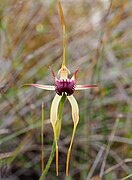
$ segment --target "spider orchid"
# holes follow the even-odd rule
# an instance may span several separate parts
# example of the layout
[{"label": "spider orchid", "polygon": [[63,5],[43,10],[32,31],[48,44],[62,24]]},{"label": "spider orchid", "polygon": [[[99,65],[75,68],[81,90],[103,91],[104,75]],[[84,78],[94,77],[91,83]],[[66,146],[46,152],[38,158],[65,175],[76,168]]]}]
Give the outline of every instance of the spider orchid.
[{"label": "spider orchid", "polygon": [[58,4],[61,20],[62,27],[63,33],[63,59],[61,68],[58,72],[59,78],[59,80],[56,76],[51,67],[51,69],[54,79],[54,85],[50,85],[32,84],[25,84],[28,85],[33,86],[41,89],[54,91],[57,93],[56,94],[52,102],[50,113],[50,120],[53,128],[55,143],[56,141],[56,174],[58,177],[58,146],[57,142],[59,138],[58,131],[57,123],[58,119],[58,110],[60,101],[63,95],[65,94],[71,105],[72,111],[72,117],[74,125],[72,136],[70,144],[67,155],[66,168],[66,174],[68,177],[69,165],[70,155],[73,142],[76,129],[77,125],[79,121],[79,109],[78,104],[76,100],[73,95],[74,91],[77,90],[83,90],[96,87],[98,86],[94,85],[76,85],[76,75],[78,71],[78,70],[75,71],[72,78],[70,79],[69,80],[68,76],[70,73],[69,69],[66,66],[66,34],[64,17],[62,8],[60,2],[60,0],[58,0]]}]

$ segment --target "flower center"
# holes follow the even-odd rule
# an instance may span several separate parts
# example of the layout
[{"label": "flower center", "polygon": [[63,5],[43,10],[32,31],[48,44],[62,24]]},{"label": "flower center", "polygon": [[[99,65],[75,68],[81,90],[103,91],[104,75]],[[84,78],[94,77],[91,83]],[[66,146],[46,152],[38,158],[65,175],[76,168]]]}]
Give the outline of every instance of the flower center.
[{"label": "flower center", "polygon": [[62,93],[66,93],[68,97],[69,96],[72,95],[74,93],[75,87],[75,81],[73,80],[65,79],[67,80],[62,79],[60,80],[56,80],[55,84],[55,88],[56,92],[58,95],[62,95]]}]

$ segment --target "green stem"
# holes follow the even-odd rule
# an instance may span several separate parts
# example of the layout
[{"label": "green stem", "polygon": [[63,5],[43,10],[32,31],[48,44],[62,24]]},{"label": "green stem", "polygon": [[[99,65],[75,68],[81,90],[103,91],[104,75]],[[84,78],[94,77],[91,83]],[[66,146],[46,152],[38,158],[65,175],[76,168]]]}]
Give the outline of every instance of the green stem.
[{"label": "green stem", "polygon": [[[40,178],[38,179],[40,180],[44,180],[45,177],[48,172],[49,169],[53,160],[56,148],[56,143],[54,139],[53,143],[51,153],[48,161],[46,165],[45,169],[42,174]],[[58,117],[57,125],[56,125],[58,129],[58,132],[57,137],[59,138],[61,127],[62,116],[64,105],[66,99],[66,95],[64,93],[62,97],[63,98],[61,98],[59,110]]]},{"label": "green stem", "polygon": [[42,174],[39,180],[44,180],[44,178],[48,172],[48,171],[50,167],[54,157],[55,151],[56,147],[55,149],[56,145],[54,140],[52,147],[51,153],[48,161],[46,165],[45,169]]},{"label": "green stem", "polygon": [[62,97],[63,98],[61,98],[59,110],[58,116],[58,120],[56,126],[56,130],[57,134],[56,135],[58,141],[60,134],[61,127],[62,117],[62,116],[64,105],[66,99],[66,95],[64,93]]}]

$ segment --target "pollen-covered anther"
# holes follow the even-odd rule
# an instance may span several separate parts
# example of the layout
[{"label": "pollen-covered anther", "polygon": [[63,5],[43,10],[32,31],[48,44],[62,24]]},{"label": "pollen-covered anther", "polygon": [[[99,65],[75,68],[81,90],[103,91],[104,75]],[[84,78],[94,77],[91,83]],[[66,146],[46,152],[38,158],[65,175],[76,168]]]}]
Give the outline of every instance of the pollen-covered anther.
[{"label": "pollen-covered anther", "polygon": [[67,96],[69,96],[73,94],[75,89],[75,81],[73,80],[68,79],[64,80],[66,79],[62,79],[60,80],[56,80],[55,85],[55,89],[57,94],[61,96],[63,93],[66,93]]}]

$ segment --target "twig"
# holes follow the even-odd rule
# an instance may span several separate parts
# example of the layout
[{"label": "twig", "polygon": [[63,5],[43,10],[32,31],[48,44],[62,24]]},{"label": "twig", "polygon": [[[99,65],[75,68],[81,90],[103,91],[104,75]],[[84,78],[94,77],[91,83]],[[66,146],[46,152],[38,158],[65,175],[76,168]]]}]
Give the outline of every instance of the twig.
[{"label": "twig", "polygon": [[101,146],[100,150],[99,151],[93,164],[90,170],[86,180],[90,180],[99,162],[102,156],[104,151],[104,147]]},{"label": "twig", "polygon": [[132,159],[130,158],[128,158],[121,161],[121,162],[111,167],[106,170],[105,170],[104,174],[107,174],[121,166],[125,163],[131,163],[132,161]]},{"label": "twig", "polygon": [[132,174],[131,174],[127,176],[121,179],[121,180],[125,180],[132,176]]},{"label": "twig", "polygon": [[0,153],[0,160],[10,157],[14,155],[14,151],[10,152],[4,153]]},{"label": "twig", "polygon": [[[110,149],[109,154],[119,165],[120,163],[120,166],[127,174],[131,171],[130,170],[127,165],[123,163],[123,164],[120,162],[123,162],[123,158],[122,160],[120,157],[114,150]],[[106,148],[106,145],[105,145],[101,143],[102,144],[98,143],[100,144],[97,143],[93,145],[96,146],[100,149],[101,147]],[[128,161],[131,162],[131,161],[130,157]],[[127,160],[128,159],[124,160],[126,163]],[[103,173],[105,174],[105,173],[107,170]]]},{"label": "twig", "polygon": [[106,163],[107,158],[109,153],[110,148],[112,144],[116,130],[119,122],[119,118],[117,118],[111,133],[109,141],[107,147],[106,146],[106,151],[104,156],[101,168],[99,176],[101,180],[104,174],[104,171]]}]

